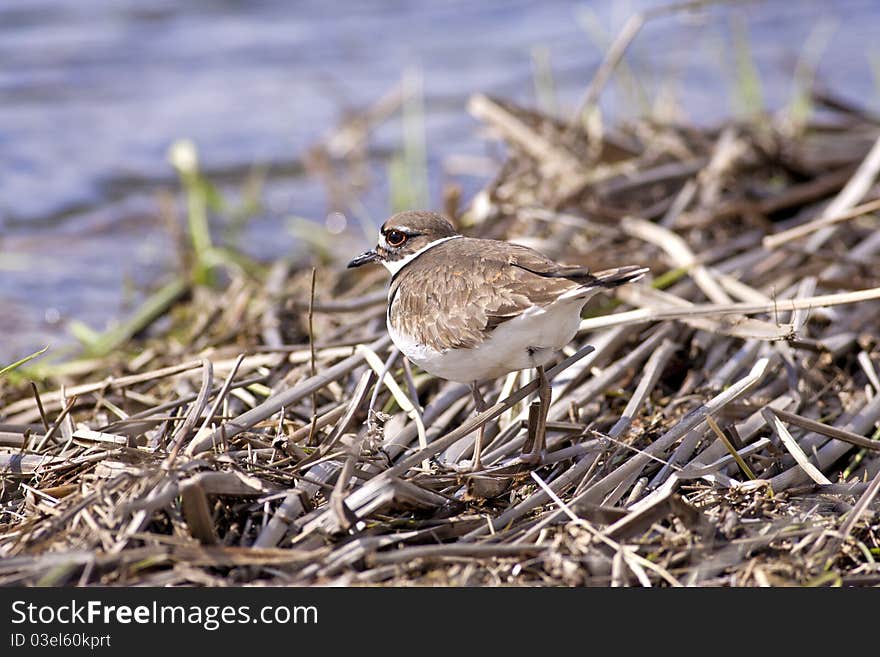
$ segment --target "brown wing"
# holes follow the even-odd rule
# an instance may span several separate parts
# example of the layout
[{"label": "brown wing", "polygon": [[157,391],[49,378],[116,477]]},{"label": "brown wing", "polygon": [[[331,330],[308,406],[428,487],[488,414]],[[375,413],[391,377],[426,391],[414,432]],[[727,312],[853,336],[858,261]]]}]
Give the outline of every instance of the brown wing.
[{"label": "brown wing", "polygon": [[[392,282],[389,316],[393,324],[400,325],[420,342],[439,350],[454,348],[471,348],[480,343],[487,331],[519,315],[530,307],[547,305],[565,293],[598,281],[584,269],[562,267],[530,248],[495,241],[461,238],[437,246],[420,255],[417,268],[405,267]],[[566,268],[577,276],[570,278],[559,273]]]}]

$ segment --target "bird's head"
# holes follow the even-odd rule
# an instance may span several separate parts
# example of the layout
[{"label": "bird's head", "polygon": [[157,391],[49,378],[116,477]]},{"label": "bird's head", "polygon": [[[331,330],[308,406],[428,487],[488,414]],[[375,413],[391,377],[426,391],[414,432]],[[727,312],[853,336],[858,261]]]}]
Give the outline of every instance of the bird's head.
[{"label": "bird's head", "polygon": [[460,236],[449,221],[437,213],[425,211],[407,211],[393,215],[381,226],[379,239],[376,248],[365,252],[348,262],[348,268],[358,267],[372,262],[382,263],[393,275],[408,262],[438,242]]}]

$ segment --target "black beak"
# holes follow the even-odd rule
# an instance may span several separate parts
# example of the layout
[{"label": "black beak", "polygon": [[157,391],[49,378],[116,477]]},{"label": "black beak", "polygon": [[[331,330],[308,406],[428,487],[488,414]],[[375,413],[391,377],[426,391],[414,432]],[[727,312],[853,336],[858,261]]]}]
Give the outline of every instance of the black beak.
[{"label": "black beak", "polygon": [[347,268],[355,268],[371,262],[375,262],[379,260],[379,254],[374,250],[370,250],[365,252],[353,259],[348,263]]}]

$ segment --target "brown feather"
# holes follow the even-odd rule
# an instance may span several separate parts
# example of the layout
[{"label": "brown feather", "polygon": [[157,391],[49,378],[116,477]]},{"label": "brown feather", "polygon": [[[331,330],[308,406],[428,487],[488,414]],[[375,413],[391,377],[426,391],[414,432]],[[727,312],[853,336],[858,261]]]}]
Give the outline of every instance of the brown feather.
[{"label": "brown feather", "polygon": [[585,292],[596,287],[612,287],[639,278],[645,272],[637,267],[623,267],[594,274],[583,268],[562,266],[528,247],[492,240],[462,238],[440,244],[428,250],[399,272],[393,281],[390,293],[389,319],[398,330],[435,349],[473,348],[483,341],[487,332],[534,306],[546,306],[565,294],[583,288]]}]

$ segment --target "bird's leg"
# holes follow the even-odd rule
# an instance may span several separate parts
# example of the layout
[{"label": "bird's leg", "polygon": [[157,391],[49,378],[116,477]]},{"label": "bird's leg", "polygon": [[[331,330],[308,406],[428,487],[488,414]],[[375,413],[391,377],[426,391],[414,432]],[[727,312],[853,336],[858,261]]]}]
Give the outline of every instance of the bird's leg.
[{"label": "bird's leg", "polygon": [[529,435],[520,458],[525,462],[535,464],[540,463],[546,444],[546,425],[552,390],[542,365],[537,368],[538,380],[538,392],[539,402],[537,412],[534,417],[530,412],[530,418],[529,429]]},{"label": "bird's leg", "polygon": [[[485,428],[485,423],[479,427],[477,436],[475,442],[472,463],[472,471],[477,471],[482,469],[481,462],[481,454],[483,443]],[[471,383],[471,390],[474,401],[476,415],[482,413],[487,407],[485,400],[480,392],[476,381]]]}]

